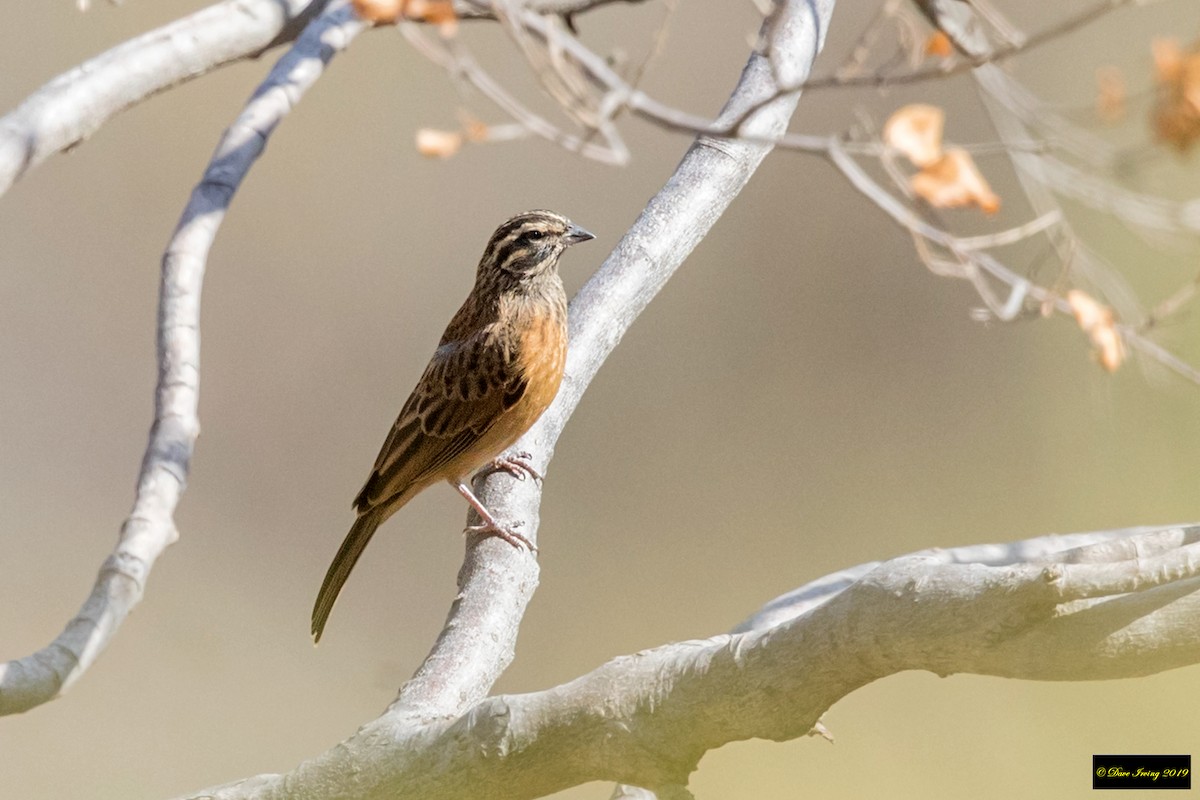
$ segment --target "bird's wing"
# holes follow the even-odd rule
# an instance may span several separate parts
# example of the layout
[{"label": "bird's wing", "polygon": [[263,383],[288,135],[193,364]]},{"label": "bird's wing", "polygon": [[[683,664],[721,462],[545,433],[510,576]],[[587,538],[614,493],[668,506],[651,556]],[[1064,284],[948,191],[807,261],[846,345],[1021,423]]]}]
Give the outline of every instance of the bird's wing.
[{"label": "bird's wing", "polygon": [[487,329],[463,341],[447,343],[439,347],[394,424],[377,458],[373,471],[355,501],[355,507],[362,512],[380,504],[439,473],[452,459],[466,450],[524,395],[527,381],[518,373],[514,354]]}]

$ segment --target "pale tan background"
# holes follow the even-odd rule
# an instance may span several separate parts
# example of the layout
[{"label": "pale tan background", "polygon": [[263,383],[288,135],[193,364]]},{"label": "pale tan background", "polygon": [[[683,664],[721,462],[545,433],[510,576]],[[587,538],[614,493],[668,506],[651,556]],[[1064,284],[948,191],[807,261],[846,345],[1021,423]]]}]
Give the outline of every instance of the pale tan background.
[{"label": "pale tan background", "polygon": [[[380,711],[425,654],[454,592],[464,506],[449,488],[430,490],[385,528],[351,581],[319,650],[308,641],[308,613],[324,569],[351,520],[349,505],[393,416],[464,293],[486,236],[507,215],[533,206],[559,209],[599,235],[562,264],[569,291],[578,287],[672,170],[688,140],[630,121],[633,166],[619,170],[582,161],[537,140],[468,150],[447,163],[419,159],[410,142],[418,126],[451,126],[461,105],[499,119],[478,97],[465,101],[391,29],[363,35],[279,130],[235,202],[212,257],[204,301],[203,431],[178,519],[182,537],[155,569],[144,601],[91,673],[64,699],[0,723],[0,798],[161,798],[260,771],[281,771],[333,744]],[[564,433],[545,488],[540,587],[524,622],[516,661],[497,690],[537,690],[574,677],[623,652],[724,631],[775,595],[841,567],[929,547],[1015,539],[1038,534],[1199,519],[1200,389],[1132,366],[1110,379],[1090,361],[1082,336],[1068,320],[987,327],[969,321],[970,290],[925,273],[904,237],[815,158],[777,153],[613,354]],[[151,413],[154,315],[160,251],[217,138],[275,56],[210,76],[122,115],[75,152],[44,164],[0,201],[0,659],[23,655],[47,643],[79,606],[127,511]],[[1092,752],[1200,752],[1195,668],[1135,681],[1059,685],[910,673],[865,688],[831,708],[825,721],[838,740],[734,744],[706,757],[691,784],[700,798],[1087,797]],[[78,15],[69,2],[7,3],[0,33],[0,107],[6,108],[75,62],[202,4],[139,0]],[[682,0],[666,54],[644,86],[697,112],[714,113],[733,84],[755,26],[752,4]],[[1050,97],[1087,105],[1094,65],[1112,60],[1145,73],[1151,33],[1194,34],[1197,13],[1178,2],[1122,15],[1022,61],[1022,73]],[[961,80],[893,93],[815,93],[802,103],[796,130],[841,130],[859,105],[879,117],[906,99],[931,98],[950,106],[952,136],[987,136],[968,81]],[[1194,275],[1195,253],[1162,259],[1117,230],[1091,229],[1094,242],[1123,260],[1133,282],[1153,300]],[[614,6],[579,20],[589,40],[642,53],[659,8]],[[842,0],[829,46],[841,51],[875,4]],[[501,36],[486,24],[467,31],[504,75],[515,74]],[[1167,342],[1196,357],[1194,320],[1167,330]],[[1195,163],[1167,158],[1154,167],[1195,186]],[[575,800],[606,798],[610,787],[598,783],[560,795]],[[1021,22],[1035,20],[1045,5],[1001,3]]]}]

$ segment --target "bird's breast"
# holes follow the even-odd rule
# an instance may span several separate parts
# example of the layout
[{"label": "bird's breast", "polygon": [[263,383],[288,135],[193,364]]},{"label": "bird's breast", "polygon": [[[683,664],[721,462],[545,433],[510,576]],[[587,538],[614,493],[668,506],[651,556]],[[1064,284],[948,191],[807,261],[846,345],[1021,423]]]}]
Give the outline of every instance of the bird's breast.
[{"label": "bird's breast", "polygon": [[463,471],[456,478],[476,469],[502,453],[533,425],[555,398],[562,381],[567,349],[565,302],[559,305],[543,305],[522,309],[510,317],[505,332],[512,344],[510,352],[513,379],[518,377],[525,383],[525,390],[517,401],[495,419],[493,423],[461,457],[455,466]]},{"label": "bird's breast", "polygon": [[530,416],[528,424],[532,425],[553,400],[561,384],[567,352],[567,333],[564,321],[556,313],[542,313],[537,315],[521,328],[518,358],[519,370],[527,382],[526,392],[519,405],[524,407],[522,416]]}]

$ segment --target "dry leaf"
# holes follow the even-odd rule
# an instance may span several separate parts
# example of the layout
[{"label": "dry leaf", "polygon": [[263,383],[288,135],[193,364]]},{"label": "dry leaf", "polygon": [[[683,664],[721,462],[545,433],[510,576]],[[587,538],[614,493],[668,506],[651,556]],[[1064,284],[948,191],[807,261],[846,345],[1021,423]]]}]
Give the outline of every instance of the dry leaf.
[{"label": "dry leaf", "polygon": [[927,167],[942,159],[942,138],[944,123],[944,113],[939,107],[929,105],[914,104],[902,107],[892,114],[885,125],[883,132],[884,142],[902,153],[917,167]]},{"label": "dry leaf", "polygon": [[1098,117],[1106,123],[1115,123],[1124,118],[1126,111],[1127,87],[1123,76],[1119,69],[1114,66],[1108,66],[1097,69],[1096,78],[1098,91],[1096,101],[1096,112]]},{"label": "dry leaf", "polygon": [[416,137],[416,146],[419,153],[426,157],[449,158],[458,152],[463,143],[463,135],[457,132],[425,128],[417,130]]},{"label": "dry leaf", "polygon": [[452,0],[407,0],[405,11],[406,18],[437,25],[442,36],[452,36],[457,32],[458,20],[453,8]]},{"label": "dry leaf", "polygon": [[463,122],[463,133],[467,141],[475,143],[483,142],[488,140],[490,131],[487,124],[477,119],[471,118],[466,118]]},{"label": "dry leaf", "polygon": [[1082,290],[1072,289],[1066,293],[1066,300],[1080,328],[1087,332],[1100,325],[1111,325],[1113,321],[1112,309],[1101,304]]},{"label": "dry leaf", "polygon": [[1091,334],[1091,341],[1096,348],[1098,361],[1105,370],[1111,373],[1116,371],[1124,361],[1126,353],[1123,340],[1114,326],[1095,329]]},{"label": "dry leaf", "polygon": [[352,0],[352,7],[357,16],[366,21],[375,24],[392,24],[398,21],[402,17],[404,12],[405,0]]},{"label": "dry leaf", "polygon": [[1156,39],[1152,45],[1158,91],[1151,115],[1152,126],[1158,139],[1172,145],[1181,152],[1188,151],[1200,138],[1200,43],[1194,43],[1186,50],[1182,49],[1178,41],[1173,39]]},{"label": "dry leaf", "polygon": [[1088,336],[1095,350],[1099,362],[1103,368],[1110,372],[1114,372],[1124,360],[1126,354],[1123,339],[1116,328],[1114,315],[1111,308],[1103,305],[1082,290],[1074,289],[1067,292],[1066,299],[1079,326]]},{"label": "dry leaf", "polygon": [[403,19],[424,22],[437,25],[442,36],[452,36],[457,30],[458,21],[451,0],[352,0],[352,7],[359,17],[374,24],[394,24]]},{"label": "dry leaf", "polygon": [[954,52],[954,47],[948,35],[943,30],[938,30],[929,35],[925,42],[924,49],[924,55],[928,57],[949,58]]},{"label": "dry leaf", "polygon": [[951,149],[939,160],[927,166],[909,180],[912,191],[931,205],[938,208],[956,208],[975,205],[988,214],[994,214],[1000,207],[1000,198],[994,193],[968,153],[961,149]]},{"label": "dry leaf", "polygon": [[1183,59],[1183,52],[1177,39],[1157,38],[1152,41],[1152,54],[1159,83],[1170,83],[1176,81],[1181,70]]}]

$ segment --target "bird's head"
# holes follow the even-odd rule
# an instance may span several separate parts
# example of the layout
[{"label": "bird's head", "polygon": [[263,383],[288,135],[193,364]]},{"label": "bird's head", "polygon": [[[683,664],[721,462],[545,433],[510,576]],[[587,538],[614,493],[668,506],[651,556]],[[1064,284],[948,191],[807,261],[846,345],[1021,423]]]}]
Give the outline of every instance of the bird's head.
[{"label": "bird's head", "polygon": [[519,280],[533,279],[554,271],[559,258],[566,248],[576,243],[593,239],[594,235],[563,216],[547,210],[534,210],[517,215],[502,224],[493,234],[480,261],[479,269],[481,278],[485,271],[506,275]]}]

